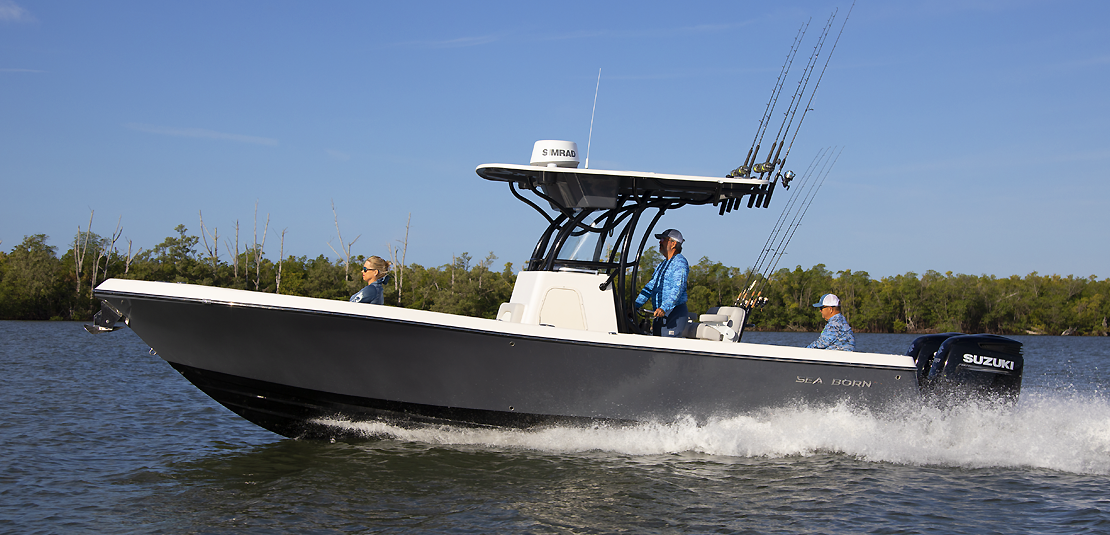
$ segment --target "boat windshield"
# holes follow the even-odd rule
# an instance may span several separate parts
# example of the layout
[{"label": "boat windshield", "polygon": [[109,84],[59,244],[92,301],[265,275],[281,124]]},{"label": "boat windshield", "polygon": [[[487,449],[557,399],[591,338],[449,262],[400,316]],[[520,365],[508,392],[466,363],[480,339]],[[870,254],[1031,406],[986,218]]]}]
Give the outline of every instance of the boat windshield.
[{"label": "boat windshield", "polygon": [[598,224],[603,224],[604,212],[591,218],[587,226],[598,231],[589,231],[581,229],[572,232],[570,238],[559,251],[556,258],[560,260],[595,262],[602,262],[608,255],[612,248],[608,241],[609,233],[604,231]]}]

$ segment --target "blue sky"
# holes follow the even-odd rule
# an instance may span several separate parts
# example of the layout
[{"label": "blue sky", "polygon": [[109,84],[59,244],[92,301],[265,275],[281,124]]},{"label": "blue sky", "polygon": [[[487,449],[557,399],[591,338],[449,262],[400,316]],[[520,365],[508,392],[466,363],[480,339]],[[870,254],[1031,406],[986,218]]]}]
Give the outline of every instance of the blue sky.
[{"label": "blue sky", "polygon": [[[123,236],[150,249],[182,223],[196,234],[199,210],[224,241],[240,222],[240,242],[249,240],[257,202],[260,228],[269,213],[268,256],[277,257],[280,230],[286,229],[285,254],[334,257],[339,247],[330,206],[334,200],[345,240],[358,236],[355,254],[380,254],[403,237],[410,212],[409,261],[437,266],[464,252],[520,266],[543,227],[541,218],[498,185],[473,173],[479,163],[526,163],[536,139],[568,139],[586,147],[598,68],[602,71],[591,150],[591,167],[720,176],[741,163],[798,25],[812,18],[809,45],[834,7],[843,16],[851,2],[686,2],[434,3],[308,2],[67,2],[0,0],[0,249],[8,251],[29,234],[46,233],[62,253],[95,209],[94,232],[109,234],[122,217]],[[861,2],[856,5],[786,166],[798,171],[825,146],[845,147],[780,265],[868,271],[874,277],[929,270],[1004,276],[1034,272],[1110,277],[1110,179],[1109,2],[1021,1]],[[687,236],[686,255],[745,268],[753,263],[787,197],[779,194],[768,210],[742,210],[720,218],[712,207],[690,207],[664,216],[660,228],[677,227]]]}]

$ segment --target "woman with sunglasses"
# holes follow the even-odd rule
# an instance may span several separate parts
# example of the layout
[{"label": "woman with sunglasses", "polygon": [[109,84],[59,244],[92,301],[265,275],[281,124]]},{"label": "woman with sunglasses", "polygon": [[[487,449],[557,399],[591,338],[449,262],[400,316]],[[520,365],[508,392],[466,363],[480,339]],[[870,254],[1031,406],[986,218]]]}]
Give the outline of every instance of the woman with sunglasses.
[{"label": "woman with sunglasses", "polygon": [[384,290],[382,284],[388,280],[388,272],[392,264],[377,256],[371,256],[364,262],[362,270],[362,278],[368,285],[350,298],[350,302],[376,304],[384,304]]}]

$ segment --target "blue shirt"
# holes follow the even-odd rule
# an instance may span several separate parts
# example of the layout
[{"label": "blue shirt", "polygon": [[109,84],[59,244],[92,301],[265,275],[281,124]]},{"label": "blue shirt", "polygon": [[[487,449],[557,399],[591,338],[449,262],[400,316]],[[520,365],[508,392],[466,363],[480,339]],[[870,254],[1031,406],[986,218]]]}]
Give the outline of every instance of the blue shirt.
[{"label": "blue shirt", "polygon": [[855,342],[854,339],[854,334],[847,320],[840,312],[831,317],[816,341],[805,347],[809,348],[826,349],[846,351],[854,351]]},{"label": "blue shirt", "polygon": [[384,295],[383,291],[382,280],[378,280],[365,287],[350,298],[350,302],[374,304],[384,304]]},{"label": "blue shirt", "polygon": [[668,315],[677,306],[687,302],[687,282],[689,267],[687,260],[679,252],[671,258],[663,261],[656,267],[651,279],[645,286],[636,299],[635,305],[638,309],[650,299],[654,308],[661,309]]}]

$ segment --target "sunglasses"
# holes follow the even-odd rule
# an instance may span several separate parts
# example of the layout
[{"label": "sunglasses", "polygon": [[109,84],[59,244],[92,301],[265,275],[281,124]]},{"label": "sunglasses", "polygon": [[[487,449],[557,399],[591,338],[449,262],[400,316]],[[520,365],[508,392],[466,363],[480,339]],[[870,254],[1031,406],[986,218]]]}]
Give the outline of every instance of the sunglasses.
[{"label": "sunglasses", "polygon": [[379,271],[373,268],[369,268],[363,265],[362,270],[364,273],[370,271]]}]

